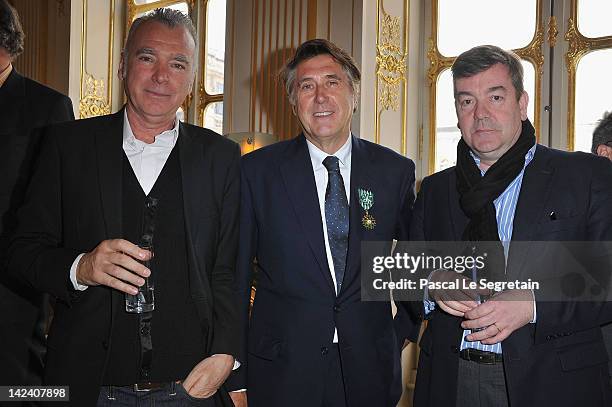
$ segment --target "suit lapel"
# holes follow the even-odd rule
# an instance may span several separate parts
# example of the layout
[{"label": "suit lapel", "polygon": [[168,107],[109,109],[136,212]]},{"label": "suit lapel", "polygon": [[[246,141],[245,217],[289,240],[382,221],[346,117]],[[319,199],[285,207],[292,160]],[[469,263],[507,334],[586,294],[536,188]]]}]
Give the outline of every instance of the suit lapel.
[{"label": "suit lapel", "polygon": [[[371,176],[374,166],[365,142],[352,135],[351,168],[349,214],[350,223],[349,230],[349,239],[347,259],[344,280],[342,287],[348,287],[351,280],[360,275],[361,257],[361,245],[364,235],[364,228],[362,224],[362,219],[364,211],[359,202],[358,189],[367,190],[373,192],[376,185]],[[374,196],[374,209],[376,206],[376,196]]]},{"label": "suit lapel", "polygon": [[[525,171],[513,223],[512,241],[528,241],[532,240],[533,233],[538,222],[538,216],[542,214],[544,206],[548,200],[551,190],[552,183],[550,181],[554,171],[549,165],[549,158],[547,148],[538,145],[534,158]],[[522,266],[527,257],[528,250],[513,250],[512,245],[509,254],[507,271],[509,276],[513,278],[518,277],[517,271],[522,270]],[[524,244],[520,247],[525,248]]]},{"label": "suit lapel", "polygon": [[[212,176],[208,170],[204,158],[204,147],[190,128],[180,122],[179,129],[179,135],[176,146],[179,150],[183,201],[189,268],[189,284],[192,297],[197,298],[204,291],[206,298],[212,298],[208,284],[200,267],[205,267],[197,258],[198,244],[198,237],[201,229],[205,224],[197,214],[205,208],[205,189],[197,186],[201,184],[203,178],[212,180]],[[211,319],[209,306],[204,309],[196,307],[201,318]]]},{"label": "suit lapel", "polygon": [[[122,163],[124,152],[122,147],[124,115],[124,109],[121,110],[108,118],[103,126],[96,131],[94,138],[100,193],[107,239],[116,238],[122,238]],[[112,312],[111,313],[111,327],[114,323],[115,313],[122,310],[123,294],[116,290],[110,290]]]},{"label": "suit lapel", "polygon": [[124,109],[123,109],[108,118],[106,125],[99,129],[95,134],[96,156],[103,212],[107,238],[114,238],[121,237],[122,233],[122,161],[124,152],[122,146],[124,114]]},{"label": "suit lapel", "polygon": [[300,135],[288,144],[286,154],[280,165],[280,170],[282,178],[297,219],[304,232],[304,235],[319,266],[320,270],[331,291],[335,290],[327,262],[321,215],[313,169],[305,137]]},{"label": "suit lapel", "polygon": [[193,186],[198,184],[198,177],[200,177],[205,173],[204,162],[201,158],[203,154],[201,146],[185,126],[181,122],[179,132],[178,142],[182,182],[183,198],[183,202],[187,232],[190,244],[194,242],[199,232],[199,223],[192,221],[198,217],[196,216],[198,209],[203,207],[203,188],[194,188]]}]

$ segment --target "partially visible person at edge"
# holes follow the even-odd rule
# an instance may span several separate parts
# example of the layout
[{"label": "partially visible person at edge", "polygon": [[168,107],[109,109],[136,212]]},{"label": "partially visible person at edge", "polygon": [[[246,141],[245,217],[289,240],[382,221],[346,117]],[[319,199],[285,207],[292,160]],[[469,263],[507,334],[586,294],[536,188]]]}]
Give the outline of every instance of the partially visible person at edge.
[{"label": "partially visible person at edge", "polygon": [[31,168],[39,146],[40,128],[50,124],[74,119],[72,103],[69,98],[50,88],[21,75],[11,63],[24,51],[24,35],[17,11],[5,0],[0,0],[0,141],[3,153],[0,161],[0,385],[41,385],[44,355],[46,350],[45,332],[50,312],[49,297],[28,285],[11,278],[7,273],[5,259],[10,238],[16,227],[16,211],[23,201],[26,187],[31,175]]},{"label": "partially visible person at edge", "polygon": [[[606,112],[596,127],[593,132],[592,145],[592,153],[602,157],[604,157],[612,161],[612,112]],[[610,360],[612,361],[612,324],[606,324],[602,328],[604,339]],[[612,362],[609,362],[609,366],[611,379],[610,384],[612,388]]]}]

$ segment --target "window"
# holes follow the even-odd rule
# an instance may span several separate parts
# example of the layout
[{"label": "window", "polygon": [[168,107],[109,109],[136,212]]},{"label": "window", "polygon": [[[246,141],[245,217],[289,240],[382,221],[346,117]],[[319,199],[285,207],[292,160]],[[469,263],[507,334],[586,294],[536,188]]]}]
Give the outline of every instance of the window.
[{"label": "window", "polygon": [[425,110],[424,120],[429,130],[428,144],[429,156],[422,169],[426,175],[454,165],[456,146],[460,134],[456,126],[452,90],[452,79],[448,70],[458,53],[477,44],[491,43],[507,49],[511,48],[522,58],[525,71],[525,88],[530,97],[528,114],[534,125],[539,142],[554,148],[590,152],[593,130],[606,111],[612,111],[612,103],[609,96],[612,92],[612,81],[606,80],[612,70],[612,29],[608,16],[612,14],[612,3],[595,0],[570,0],[563,2],[548,0],[524,0],[516,3],[499,0],[482,0],[466,2],[447,0],[431,0],[431,34],[428,55],[429,63],[428,72],[429,109]]},{"label": "window", "polygon": [[[540,103],[537,90],[540,86],[540,77],[535,74],[542,59],[534,57],[533,48],[537,46],[539,39],[536,34],[541,27],[541,18],[537,8],[542,6],[535,0],[515,2],[484,0],[473,0],[466,2],[451,0],[432,0],[432,37],[428,55],[432,63],[429,70],[431,107],[429,112],[430,134],[430,149],[429,172],[433,173],[455,165],[457,143],[461,135],[457,125],[454,103],[452,77],[450,67],[455,58],[462,52],[483,43],[493,44],[505,49],[514,49],[523,60],[525,90],[530,96],[528,115],[537,129],[539,124],[538,107]],[[520,20],[520,31],[516,28]]]},{"label": "window", "polygon": [[573,0],[571,6],[570,23],[566,37],[570,44],[567,60],[569,76],[568,84],[569,90],[568,149],[573,150],[590,152],[592,142],[592,133],[598,122],[606,111],[612,111],[612,102],[610,98],[612,91],[612,83],[609,79],[612,68],[612,26],[609,22],[609,17],[612,13],[612,3],[608,1],[584,0]]},{"label": "window", "polygon": [[224,81],[225,43],[226,0],[205,0],[203,4],[205,20],[205,34],[204,39],[201,43],[201,58],[200,69],[202,73],[200,89],[199,124],[221,134],[223,130],[223,103]]}]

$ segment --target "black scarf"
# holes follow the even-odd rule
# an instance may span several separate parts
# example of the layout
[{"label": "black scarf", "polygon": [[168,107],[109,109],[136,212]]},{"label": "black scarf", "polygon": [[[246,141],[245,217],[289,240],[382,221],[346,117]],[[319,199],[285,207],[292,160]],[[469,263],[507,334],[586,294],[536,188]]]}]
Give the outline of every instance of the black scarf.
[{"label": "black scarf", "polygon": [[[525,163],[525,156],[529,150],[535,143],[535,130],[528,119],[523,121],[521,134],[515,144],[494,163],[482,177],[480,171],[470,153],[470,149],[463,139],[459,141],[457,149],[457,163],[456,168],[457,188],[460,198],[460,206],[470,221],[463,232],[462,240],[471,242],[484,241],[499,241],[499,238],[494,201],[522,171]],[[489,262],[499,263],[490,257]]]}]

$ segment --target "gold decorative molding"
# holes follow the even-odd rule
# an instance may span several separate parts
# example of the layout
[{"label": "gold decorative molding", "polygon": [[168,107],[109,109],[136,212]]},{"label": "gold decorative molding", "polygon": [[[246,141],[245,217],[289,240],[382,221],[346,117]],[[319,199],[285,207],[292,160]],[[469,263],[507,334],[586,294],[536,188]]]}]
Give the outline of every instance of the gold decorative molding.
[{"label": "gold decorative molding", "polygon": [[379,96],[378,101],[382,110],[392,110],[397,111],[400,105],[399,100],[400,84],[406,77],[406,54],[401,52],[400,43],[400,18],[387,15],[383,10],[383,14],[380,41],[376,48],[376,74],[379,81]]},{"label": "gold decorative molding", "polygon": [[[154,10],[158,8],[162,8],[174,5],[180,3],[187,3],[189,13],[187,14],[192,15],[195,5],[196,0],[160,0],[152,3],[136,4],[135,5],[134,0],[127,0],[126,28],[130,28],[129,27],[138,14],[145,13]],[[203,0],[204,4],[207,0]]]},{"label": "gold decorative molding", "polygon": [[[380,144],[380,125],[381,113],[386,110],[398,111],[401,107],[402,126],[401,133],[401,154],[407,155],[406,129],[407,113],[407,60],[409,52],[408,42],[409,30],[409,18],[410,0],[403,1],[404,12],[403,19],[403,34],[401,29],[402,23],[401,17],[388,14],[385,10],[383,0],[377,0],[376,34],[376,72],[375,95],[375,142]],[[400,104],[400,92],[402,95]]]},{"label": "gold decorative molding", "polygon": [[205,96],[206,94],[206,89],[204,83],[204,75],[202,75],[202,79],[201,77],[199,84],[198,82],[198,97],[199,95],[198,104],[198,125],[203,126],[204,126],[204,109],[206,108],[205,104],[206,100]]},{"label": "gold decorative molding", "polygon": [[106,114],[110,114],[111,110],[112,96],[112,79],[113,57],[114,26],[115,12],[115,0],[110,0],[109,11],[108,62],[107,60],[107,77],[108,83],[106,97],[103,96],[105,87],[103,79],[97,79],[86,70],[86,58],[88,50],[87,46],[88,26],[87,22],[88,18],[88,0],[83,0],[82,26],[81,34],[80,77],[80,85],[79,118],[86,118]]},{"label": "gold decorative molding", "polygon": [[[205,85],[205,79],[203,73],[199,82],[198,91],[199,96],[198,109],[198,123],[201,127],[205,125],[204,120],[204,113],[208,105],[212,103],[219,102],[223,102],[223,94],[210,95],[206,92]],[[189,104],[190,106],[192,94],[190,93],[187,98],[189,99]]]},{"label": "gold decorative molding", "polygon": [[[543,74],[544,56],[542,46],[544,42],[544,29],[539,24],[533,38],[529,45],[523,48],[516,50],[517,55],[523,59],[527,60],[533,63],[538,77]],[[536,88],[536,93],[538,91]]]},{"label": "gold decorative molding", "polygon": [[104,96],[104,91],[105,87],[103,79],[97,79],[92,75],[86,72],[85,74],[86,78],[84,83],[85,87],[84,91],[79,103],[79,116],[81,119],[103,115],[110,114],[111,110],[108,102]]},{"label": "gold decorative molding", "polygon": [[558,35],[558,31],[556,17],[555,15],[549,17],[547,33],[548,33],[548,41],[550,48],[554,48],[556,44],[556,40]]},{"label": "gold decorative molding", "polygon": [[578,61],[589,48],[589,45],[585,38],[579,33],[575,20],[571,16],[568,20],[568,29],[564,37],[568,44],[568,50],[565,56],[566,58],[566,67],[569,74],[576,68]]},{"label": "gold decorative molding", "polygon": [[427,72],[427,74],[430,86],[435,84],[438,76],[440,72],[451,67],[453,62],[455,58],[447,57],[442,56],[438,49],[436,43],[437,39],[431,38],[430,37],[428,51],[427,55],[430,62],[430,66]]}]

